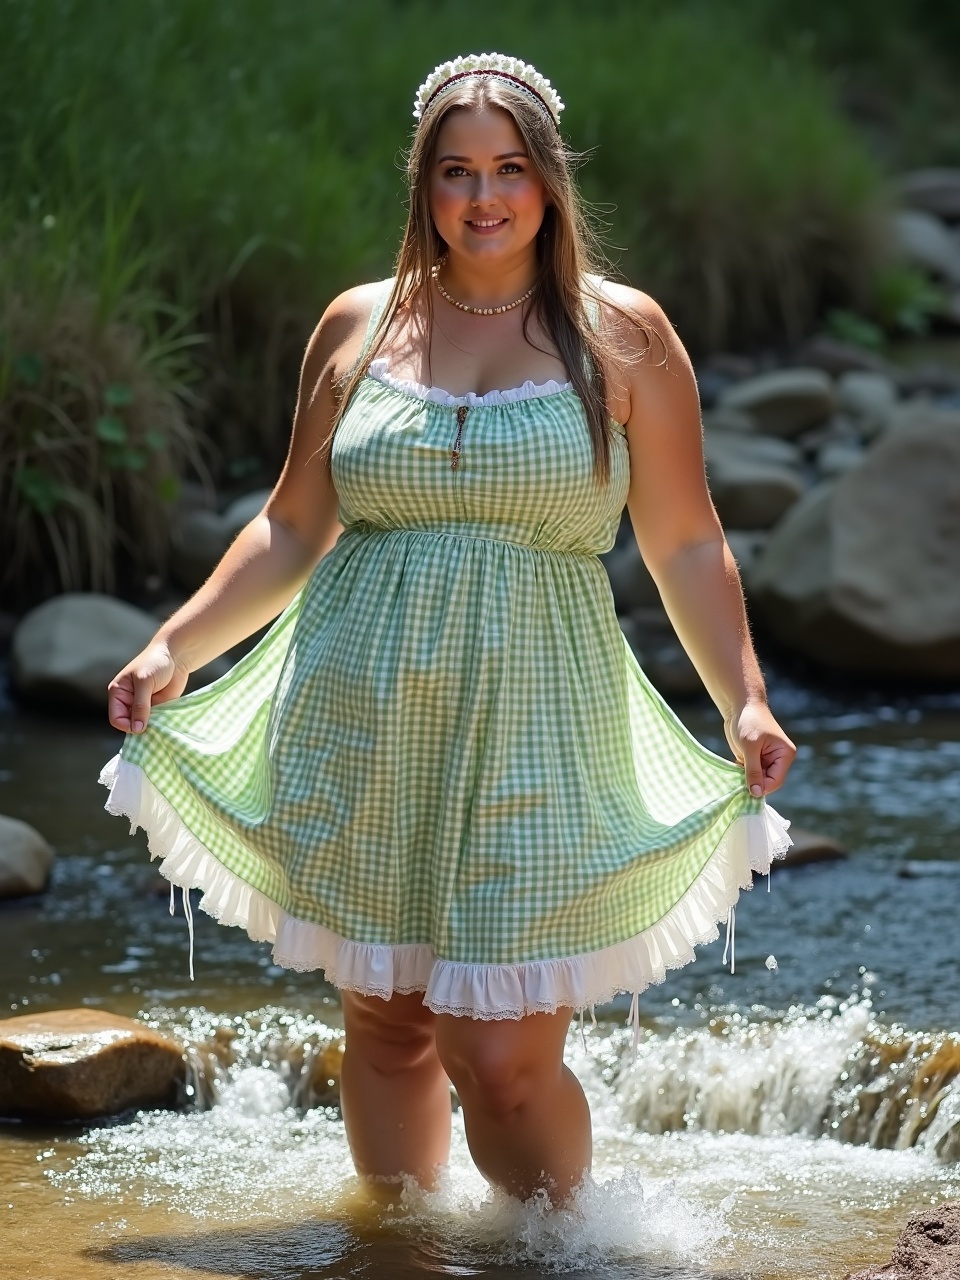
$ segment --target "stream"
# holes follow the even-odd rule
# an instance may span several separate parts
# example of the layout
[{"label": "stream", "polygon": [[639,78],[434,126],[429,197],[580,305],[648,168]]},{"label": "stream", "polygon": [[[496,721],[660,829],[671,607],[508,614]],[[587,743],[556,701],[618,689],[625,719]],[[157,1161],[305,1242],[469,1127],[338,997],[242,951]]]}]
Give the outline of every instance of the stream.
[{"label": "stream", "polygon": [[[771,703],[800,750],[791,776],[773,804],[798,826],[832,835],[851,852],[848,860],[777,870],[737,904],[736,974],[722,964],[723,939],[698,951],[698,960],[641,996],[642,1025],[636,1051],[625,1023],[629,996],[597,1010],[598,1023],[570,1031],[567,1060],[584,1085],[593,1112],[596,1154],[593,1176],[574,1209],[560,1214],[492,1195],[470,1161],[458,1113],[450,1166],[440,1190],[426,1195],[409,1186],[392,1206],[374,1206],[357,1186],[339,1114],[316,1091],[316,1063],[342,1024],[336,993],[317,976],[274,967],[267,946],[196,914],[196,981],[189,981],[183,909],[170,918],[168,888],[148,859],[144,834],[105,814],[97,774],[121,740],[105,723],[58,719],[0,704],[0,811],[35,825],[58,851],[51,887],[46,895],[0,905],[0,1007],[12,1014],[85,1005],[141,1018],[186,1040],[194,1068],[186,1105],[70,1127],[0,1124],[0,1275],[24,1280],[180,1280],[324,1280],[343,1277],[534,1276],[559,1273],[595,1280],[833,1278],[887,1256],[911,1210],[960,1195],[960,998],[957,911],[960,900],[960,696],[895,697],[804,689],[782,677],[772,681]],[[714,712],[679,706],[686,723],[707,745],[726,754]]]}]

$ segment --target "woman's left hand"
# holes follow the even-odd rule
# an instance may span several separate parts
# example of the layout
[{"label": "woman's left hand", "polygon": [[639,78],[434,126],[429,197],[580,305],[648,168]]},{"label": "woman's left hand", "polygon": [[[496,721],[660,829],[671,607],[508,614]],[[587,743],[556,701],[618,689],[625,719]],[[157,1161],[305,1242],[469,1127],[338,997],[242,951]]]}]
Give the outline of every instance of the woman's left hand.
[{"label": "woman's left hand", "polygon": [[765,703],[749,703],[738,712],[733,712],[724,722],[725,735],[738,763],[744,767],[746,784],[752,795],[759,797],[775,791],[781,786],[796,755],[796,747],[780,727]]}]

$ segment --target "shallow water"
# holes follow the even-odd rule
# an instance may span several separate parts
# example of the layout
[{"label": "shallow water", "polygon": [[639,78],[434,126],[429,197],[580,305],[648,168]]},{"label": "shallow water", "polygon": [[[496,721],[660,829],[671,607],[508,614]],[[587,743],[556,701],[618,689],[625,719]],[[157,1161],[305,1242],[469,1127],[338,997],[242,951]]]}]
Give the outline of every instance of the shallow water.
[{"label": "shallow water", "polygon": [[[960,799],[960,701],[937,696],[900,703],[840,700],[780,683],[773,703],[801,749],[797,764],[774,804],[799,825],[833,834],[852,850],[850,861],[777,872],[738,905],[736,974],[721,965],[722,941],[700,950],[698,960],[640,999],[646,1017],[635,1063],[623,1021],[626,1001],[605,1008],[598,1027],[569,1038],[569,1059],[590,1096],[598,1148],[593,1180],[572,1216],[491,1198],[469,1159],[459,1122],[447,1184],[434,1196],[405,1195],[392,1211],[373,1208],[358,1191],[337,1112],[312,1104],[300,1071],[305,1050],[334,1036],[340,1017],[335,994],[317,978],[273,967],[267,948],[198,916],[195,984],[187,976],[185,924],[167,915],[167,889],[146,857],[144,838],[104,813],[96,775],[120,739],[107,728],[0,711],[0,811],[36,824],[59,851],[52,889],[45,897],[0,909],[0,1006],[14,1012],[86,1004],[141,1016],[199,1043],[229,1023],[232,1061],[191,1110],[143,1113],[114,1122],[49,1132],[10,1124],[0,1132],[0,1207],[4,1220],[0,1274],[22,1277],[283,1277],[569,1274],[586,1277],[841,1277],[849,1267],[884,1257],[910,1209],[960,1194],[960,1094],[950,1076],[934,1096],[926,1063],[960,1056],[956,926],[960,872],[954,815]],[[720,750],[716,717],[693,710],[684,716],[701,739]]]}]

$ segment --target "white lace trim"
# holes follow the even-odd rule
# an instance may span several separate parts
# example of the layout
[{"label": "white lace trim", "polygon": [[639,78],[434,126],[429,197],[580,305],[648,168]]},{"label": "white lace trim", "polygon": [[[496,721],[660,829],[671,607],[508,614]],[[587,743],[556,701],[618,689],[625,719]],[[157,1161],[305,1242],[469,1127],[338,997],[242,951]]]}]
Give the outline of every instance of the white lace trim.
[{"label": "white lace trim", "polygon": [[368,373],[373,379],[393,389],[417,398],[449,407],[465,405],[471,407],[500,405],[557,394],[573,389],[573,382],[560,383],[552,379],[542,384],[536,384],[529,380],[519,387],[503,390],[492,390],[482,395],[470,392],[456,396],[439,387],[429,387],[415,381],[396,378],[389,373],[389,361],[385,358],[377,358],[370,363]]},{"label": "white lace trim", "polygon": [[639,992],[664,980],[666,972],[695,960],[694,946],[719,937],[718,921],[729,921],[741,889],[752,889],[752,874],[768,872],[772,859],[783,856],[792,843],[787,831],[790,824],[771,808],[735,819],[694,884],[662,919],[634,937],[610,947],[567,958],[506,965],[460,963],[437,958],[429,944],[378,945],[352,942],[317,924],[298,920],[225,868],[183,824],[178,815],[140,769],[117,754],[104,766],[99,781],[111,789],[104,808],[131,821],[131,834],[139,825],[146,829],[151,858],[161,857],[160,873],[183,890],[185,910],[193,887],[202,889],[201,908],[224,925],[242,926],[254,941],[272,941],[275,964],[299,971],[322,969],[328,981],[340,988],[389,999],[393,993],[425,992],[423,1003],[433,1011],[489,1020],[514,1019],[536,1012],[555,1012],[559,1007],[588,1008],[623,992]]}]

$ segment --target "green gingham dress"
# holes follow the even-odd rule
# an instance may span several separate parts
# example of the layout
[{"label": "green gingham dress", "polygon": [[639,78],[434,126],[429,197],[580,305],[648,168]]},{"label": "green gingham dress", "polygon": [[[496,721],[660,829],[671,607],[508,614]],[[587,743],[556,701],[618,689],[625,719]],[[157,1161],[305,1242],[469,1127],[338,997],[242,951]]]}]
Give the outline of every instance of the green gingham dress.
[{"label": "green gingham dress", "polygon": [[[740,892],[790,844],[782,817],[746,789],[743,770],[697,743],[648,682],[619,627],[601,553],[612,548],[629,486],[626,430],[611,420],[611,483],[597,485],[584,411],[572,385],[555,382],[462,397],[392,378],[384,360],[374,360],[335,432],[331,462],[344,532],[261,641],[220,680],[152,710],[145,732],[128,736],[100,776],[111,792],[105,807],[144,828],[162,874],[185,890],[200,887],[205,911],[272,944],[275,963],[298,970],[321,969],[337,987],[380,996],[418,991],[433,1011],[493,1019],[588,1005],[643,988],[694,957],[693,944],[714,939]],[[390,289],[387,281],[372,316],[367,342]]]}]

